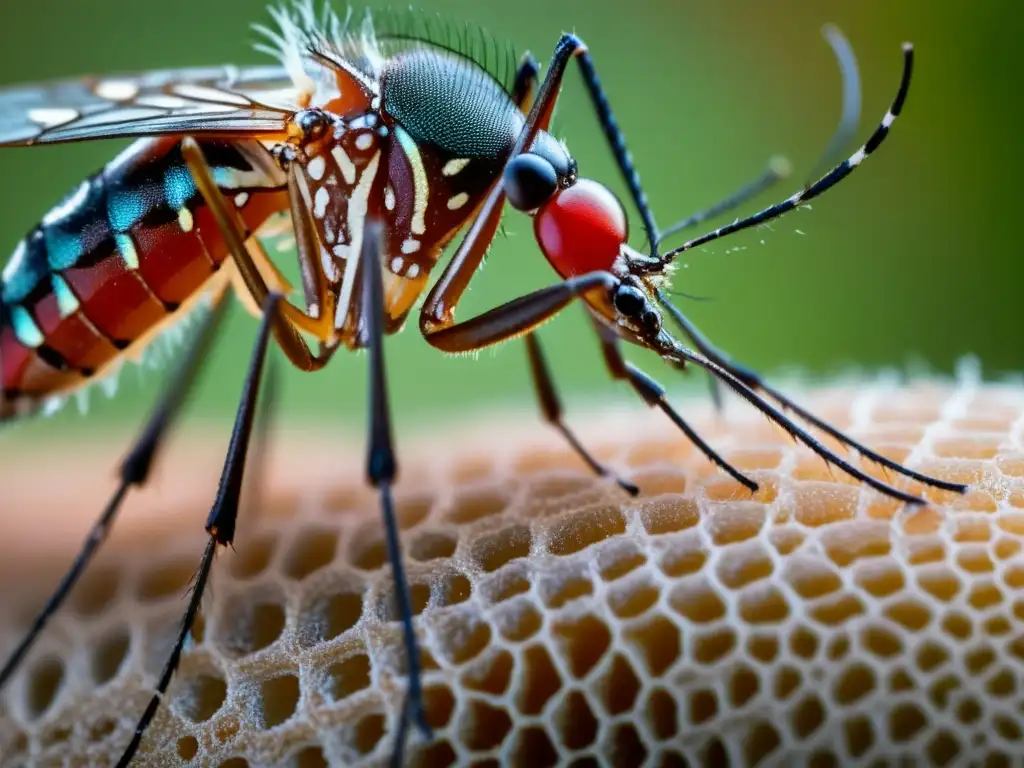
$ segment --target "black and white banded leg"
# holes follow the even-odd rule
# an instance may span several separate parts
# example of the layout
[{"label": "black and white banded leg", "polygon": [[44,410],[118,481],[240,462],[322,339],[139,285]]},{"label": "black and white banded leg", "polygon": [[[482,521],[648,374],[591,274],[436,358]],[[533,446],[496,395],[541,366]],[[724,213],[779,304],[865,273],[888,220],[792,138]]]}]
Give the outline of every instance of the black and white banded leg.
[{"label": "black and white banded leg", "polygon": [[[859,71],[854,53],[849,42],[834,25],[826,25],[822,31],[836,59],[841,75],[843,96],[840,120],[826,148],[812,171],[811,178],[815,178],[834,163],[834,156],[842,152],[852,140],[859,122],[862,98]],[[724,200],[684,219],[660,233],[662,240],[734,209],[765,191],[790,174],[789,162],[780,156],[769,161],[769,168],[761,177],[746,185]],[[716,410],[721,411],[723,407],[721,385],[715,377],[709,376],[710,391]]]},{"label": "black and white banded leg", "polygon": [[867,142],[849,157],[817,181],[783,201],[741,220],[728,224],[689,241],[652,261],[650,265],[641,263],[638,268],[661,272],[665,265],[684,252],[737,232],[760,225],[777,218],[822,194],[845,178],[882,144],[904,105],[911,80],[913,65],[913,47],[908,43],[903,45],[904,65],[899,89],[889,109]]}]

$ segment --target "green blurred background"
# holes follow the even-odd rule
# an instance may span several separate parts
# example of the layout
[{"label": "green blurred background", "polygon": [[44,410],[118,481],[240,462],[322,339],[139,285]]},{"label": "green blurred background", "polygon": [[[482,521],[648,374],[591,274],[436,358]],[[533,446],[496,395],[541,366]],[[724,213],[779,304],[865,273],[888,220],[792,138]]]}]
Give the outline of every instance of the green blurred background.
[{"label": "green blurred background", "polygon": [[[781,152],[793,160],[794,178],[757,202],[779,200],[800,185],[829,139],[839,112],[841,93],[838,70],[819,29],[824,22],[836,22],[855,46],[863,78],[864,109],[859,137],[865,137],[884,112],[899,80],[901,41],[914,40],[919,56],[907,108],[886,146],[852,177],[813,205],[774,224],[689,254],[675,287],[715,301],[679,301],[700,327],[739,359],[768,372],[794,368],[823,377],[855,366],[870,369],[918,361],[947,374],[962,355],[976,353],[988,375],[1021,369],[1019,191],[1019,95],[1024,65],[1016,50],[1022,4],[1008,0],[971,4],[918,0],[896,3],[721,2],[550,0],[481,3],[468,0],[423,0],[420,5],[453,18],[471,20],[545,62],[561,30],[574,30],[588,42],[662,226],[709,204],[761,172],[768,157]],[[263,0],[91,0],[36,0],[0,8],[0,82],[9,83],[88,73],[264,60],[250,49],[250,22],[267,21]],[[521,344],[513,343],[474,358],[446,358],[428,346],[412,324],[388,343],[391,386],[399,426],[530,400],[532,396]],[[9,249],[47,209],[120,147],[110,143],[0,152],[4,207],[0,211],[0,252]],[[365,418],[365,357],[341,355],[320,375],[286,374],[283,398],[286,418],[361,426]],[[533,242],[528,220],[514,213],[505,217],[509,238],[498,242],[459,311],[461,319],[555,279]],[[128,368],[113,401],[94,393],[90,415],[82,420],[72,407],[53,420],[26,426],[0,439],[0,452],[14,451],[22,439],[64,437],[67,432],[123,426],[140,418],[165,377],[158,372]],[[585,399],[633,396],[608,382],[579,310],[550,323],[542,333],[564,391]],[[231,419],[255,327],[253,319],[236,311],[211,360],[192,410],[195,417]],[[570,72],[555,126],[587,174],[623,191],[576,72]],[[668,384],[681,379],[651,357],[644,366]]]}]

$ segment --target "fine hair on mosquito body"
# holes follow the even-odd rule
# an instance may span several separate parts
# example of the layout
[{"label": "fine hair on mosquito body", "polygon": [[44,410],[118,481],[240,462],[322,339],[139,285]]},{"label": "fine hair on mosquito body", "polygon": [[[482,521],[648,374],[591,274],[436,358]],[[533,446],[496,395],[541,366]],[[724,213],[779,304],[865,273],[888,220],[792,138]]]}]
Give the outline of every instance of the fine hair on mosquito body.
[{"label": "fine hair on mosquito body", "polygon": [[[0,90],[0,146],[38,146],[61,142],[132,137],[136,142],[47,213],[14,250],[0,285],[0,420],[18,419],[104,375],[183,317],[203,297],[213,306],[120,468],[118,486],[62,581],[0,670],[0,688],[7,684],[97,551],[131,488],[143,486],[233,294],[260,320],[193,588],[171,653],[119,762],[126,766],[137,752],[176,670],[220,548],[233,542],[246,463],[272,340],[300,371],[319,371],[342,349],[366,349],[370,384],[366,477],[377,490],[408,662],[407,701],[393,723],[392,763],[401,766],[410,724],[427,740],[432,736],[423,708],[419,649],[395,516],[393,487],[398,475],[383,353],[384,338],[402,328],[426,291],[417,323],[426,342],[445,353],[464,353],[522,337],[542,416],[593,471],[632,496],[639,489],[594,458],[569,427],[537,329],[571,303],[585,307],[609,373],[666,416],[719,468],[752,492],[759,487],[700,437],[668,401],[665,388],[621,354],[623,340],[646,349],[676,369],[695,366],[732,391],[831,465],[878,492],[908,504],[924,503],[915,491],[880,479],[816,439],[811,430],[823,432],[865,460],[912,481],[960,493],[966,487],[932,478],[881,455],[814,416],[714,346],[669,299],[668,279],[680,253],[772,220],[813,199],[850,175],[885,141],[908,96],[914,51],[904,45],[902,77],[890,108],[865,143],[815,181],[778,203],[667,250],[665,239],[747,202],[786,176],[779,161],[732,196],[665,229],[659,229],[588,47],[573,33],[560,36],[544,74],[529,54],[518,60],[482,34],[436,24],[426,16],[343,14],[301,0],[271,11],[274,27],[257,26],[262,49],[277,58],[275,66],[199,68],[75,79]],[[459,322],[454,313],[497,231],[506,204],[532,219],[537,244],[559,278],[556,283]],[[639,216],[649,249],[630,248],[627,212],[607,187],[582,175],[573,156],[548,130],[565,74],[574,62]],[[844,78],[844,112],[824,162],[849,144],[859,118],[860,86],[852,51],[838,30],[825,28]],[[296,294],[260,244],[260,234],[278,214],[288,216],[302,283]],[[437,262],[461,234],[446,264]]]}]

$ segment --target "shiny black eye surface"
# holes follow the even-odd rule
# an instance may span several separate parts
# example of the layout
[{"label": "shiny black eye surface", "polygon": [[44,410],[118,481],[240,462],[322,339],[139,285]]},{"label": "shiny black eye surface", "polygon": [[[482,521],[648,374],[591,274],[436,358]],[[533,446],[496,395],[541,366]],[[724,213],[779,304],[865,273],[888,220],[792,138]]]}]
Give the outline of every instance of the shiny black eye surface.
[{"label": "shiny black eye surface", "polygon": [[324,112],[318,109],[310,109],[299,112],[293,120],[302,133],[305,139],[310,140],[319,138],[326,130],[330,122],[330,120]]},{"label": "shiny black eye surface", "polygon": [[554,194],[558,186],[558,179],[555,169],[547,160],[531,153],[524,153],[513,158],[507,165],[504,172],[503,183],[507,199],[512,206],[521,211],[531,211],[537,209]]},{"label": "shiny black eye surface", "polygon": [[646,306],[646,299],[643,293],[635,287],[629,286],[622,286],[614,295],[613,303],[617,311],[626,316],[635,316],[641,312]]}]

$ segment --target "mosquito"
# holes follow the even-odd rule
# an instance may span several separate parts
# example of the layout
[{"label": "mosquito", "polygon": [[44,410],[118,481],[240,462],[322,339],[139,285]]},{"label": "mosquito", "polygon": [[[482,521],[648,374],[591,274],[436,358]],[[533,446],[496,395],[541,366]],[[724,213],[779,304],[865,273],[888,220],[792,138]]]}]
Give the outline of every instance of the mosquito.
[{"label": "mosquito", "polygon": [[[716,465],[753,493],[759,486],[707,444],[669,403],[664,387],[622,356],[622,341],[647,349],[675,368],[701,368],[827,462],[871,488],[907,504],[923,504],[922,497],[874,477],[823,444],[787,412],[879,466],[926,485],[962,493],[966,486],[934,479],[882,456],[811,414],[715,347],[669,299],[667,287],[674,261],[684,252],[791,212],[844,179],[883,143],[904,104],[911,78],[913,48],[903,46],[903,74],[892,106],[865,144],[821,177],[781,202],[664,251],[665,238],[745,203],[783,177],[777,166],[714,207],[660,231],[588,49],[573,33],[560,36],[544,76],[533,57],[510,58],[505,80],[493,72],[502,52],[471,34],[425,24],[387,24],[300,0],[272,11],[275,28],[257,26],[262,49],[278,58],[275,66],[198,68],[66,80],[0,90],[0,146],[39,146],[63,142],[132,137],[136,142],[47,213],[16,248],[3,274],[0,298],[0,420],[20,419],[112,372],[204,300],[213,305],[179,368],[120,466],[119,484],[64,578],[0,670],[0,687],[8,682],[101,545],[130,489],[143,486],[224,314],[228,296],[237,297],[260,320],[218,489],[205,527],[209,536],[173,649],[119,762],[129,765],[168,688],[201,603],[217,550],[233,543],[249,443],[271,338],[296,368],[310,372],[322,370],[340,349],[367,349],[370,384],[366,478],[377,489],[408,661],[409,686],[395,729],[394,764],[400,764],[410,724],[431,738],[422,703],[420,659],[395,519],[393,488],[398,473],[382,352],[385,337],[402,329],[424,291],[418,327],[426,342],[445,353],[467,353],[522,337],[542,414],[592,470],[635,496],[639,489],[594,458],[570,428],[536,330],[573,302],[585,307],[609,372],[662,412]],[[505,203],[532,218],[537,245],[559,277],[556,283],[459,322],[455,310],[495,236]],[[548,128],[569,63],[575,62],[647,236],[645,250],[630,248],[626,210],[606,186],[581,176],[576,161]],[[287,216],[301,278],[301,300],[261,244],[259,234],[278,216]],[[846,144],[855,125],[860,96],[849,46],[834,30],[828,34],[845,76],[844,118],[832,144]],[[464,233],[435,281],[429,281],[447,246]]]}]

